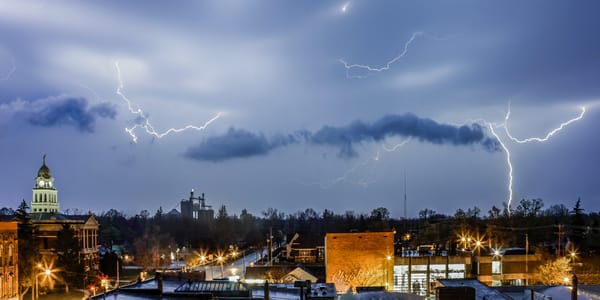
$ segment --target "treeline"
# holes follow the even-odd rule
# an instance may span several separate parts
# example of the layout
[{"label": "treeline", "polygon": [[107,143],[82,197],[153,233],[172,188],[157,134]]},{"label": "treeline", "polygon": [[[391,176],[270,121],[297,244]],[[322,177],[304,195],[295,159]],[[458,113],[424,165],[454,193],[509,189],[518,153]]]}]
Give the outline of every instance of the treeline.
[{"label": "treeline", "polygon": [[103,245],[122,244],[135,253],[136,248],[149,249],[156,246],[158,252],[185,246],[192,249],[225,249],[232,245],[240,248],[265,246],[271,230],[276,244],[290,239],[297,232],[304,241],[322,241],[327,232],[374,231],[395,230],[399,241],[406,247],[415,247],[421,244],[437,244],[441,249],[453,250],[460,242],[458,237],[467,235],[482,240],[486,248],[497,247],[525,247],[526,242],[531,247],[543,248],[549,251],[556,251],[559,245],[563,251],[568,247],[575,248],[583,255],[600,250],[600,214],[596,212],[587,213],[582,207],[580,199],[570,208],[562,204],[545,208],[542,199],[523,199],[509,211],[506,205],[501,208],[494,206],[485,213],[477,207],[456,210],[453,215],[444,215],[429,209],[420,210],[418,217],[405,220],[392,218],[387,208],[377,208],[368,213],[358,213],[351,211],[336,213],[328,209],[318,212],[310,208],[293,213],[285,213],[275,208],[268,208],[257,217],[244,209],[240,214],[229,214],[225,206],[220,206],[213,222],[203,222],[163,213],[160,209],[152,217],[146,209],[131,217],[112,209],[97,216],[101,226],[100,241]]}]

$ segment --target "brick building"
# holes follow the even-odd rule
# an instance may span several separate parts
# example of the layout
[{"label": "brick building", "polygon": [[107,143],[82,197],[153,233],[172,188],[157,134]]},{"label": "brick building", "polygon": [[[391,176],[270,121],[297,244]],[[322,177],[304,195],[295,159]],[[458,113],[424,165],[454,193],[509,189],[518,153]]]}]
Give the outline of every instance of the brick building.
[{"label": "brick building", "polygon": [[501,254],[475,257],[476,268],[477,278],[482,282],[490,286],[513,285],[519,286],[529,284],[536,273],[537,268],[542,264],[542,258],[540,254],[529,253],[525,255],[525,249],[514,248],[503,251]]},{"label": "brick building", "polygon": [[354,290],[358,287],[379,287],[387,289],[391,289],[393,285],[394,257],[394,232],[363,232],[359,233],[327,233],[325,239],[325,250],[326,282],[335,283],[337,292],[340,293],[346,292],[350,288]]},{"label": "brick building", "polygon": [[18,233],[17,229],[18,223],[12,220],[12,216],[9,218],[0,218],[0,299],[14,299],[18,298]]}]

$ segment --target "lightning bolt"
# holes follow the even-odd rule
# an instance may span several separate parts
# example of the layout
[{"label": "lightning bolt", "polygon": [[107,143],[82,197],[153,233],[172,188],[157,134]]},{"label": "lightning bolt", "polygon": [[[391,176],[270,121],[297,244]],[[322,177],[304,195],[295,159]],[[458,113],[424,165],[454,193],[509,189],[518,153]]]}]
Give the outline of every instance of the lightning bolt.
[{"label": "lightning bolt", "polygon": [[586,111],[586,107],[581,107],[581,111],[578,116],[562,123],[556,128],[550,131],[543,137],[532,137],[523,139],[519,139],[512,136],[508,128],[508,121],[510,117],[511,111],[509,103],[506,115],[505,114],[504,122],[500,124],[492,123],[484,121],[484,122],[488,127],[491,133],[498,141],[506,154],[506,161],[509,168],[508,176],[509,180],[508,188],[509,194],[507,205],[508,212],[510,215],[510,209],[513,197],[513,166],[511,158],[511,154],[509,149],[496,132],[495,128],[503,127],[507,137],[514,142],[521,144],[532,142],[545,142],[557,133],[572,123],[582,119]]},{"label": "lightning bolt", "polygon": [[532,137],[524,139],[518,139],[512,136],[509,131],[508,126],[508,121],[511,113],[510,106],[510,102],[508,108],[505,118],[504,122],[504,126],[505,132],[508,137],[515,142],[520,144],[532,142],[544,142],[551,138],[552,136],[560,131],[572,123],[580,120],[583,118],[586,111],[586,108],[582,106],[580,114],[578,116],[560,124],[560,126],[554,129],[549,132],[543,137]]},{"label": "lightning bolt", "polygon": [[501,125],[494,124],[492,123],[486,122],[492,134],[497,140],[500,144],[506,154],[506,160],[509,170],[508,175],[509,181],[508,188],[509,194],[507,204],[507,211],[510,216],[510,209],[513,197],[513,168],[510,151],[508,148],[496,132],[495,133],[494,127],[498,127],[501,126],[505,127],[505,124]]},{"label": "lightning bolt", "polygon": [[[304,183],[302,182],[300,183],[306,186],[319,186],[322,190],[328,189],[337,184],[342,182],[347,181],[351,174],[355,173],[357,169],[368,166],[371,163],[379,159],[379,153],[377,153],[377,156],[366,160],[356,164],[349,169],[348,169],[341,175],[333,179],[328,182],[320,182]],[[357,180],[356,184],[360,186],[366,187],[373,182],[368,181],[366,177]]]},{"label": "lightning bolt", "polygon": [[[377,73],[389,70],[392,64],[396,63],[399,60],[405,56],[408,52],[409,47],[416,38],[424,34],[424,32],[418,31],[413,33],[410,39],[404,44],[404,48],[402,52],[391,60],[386,63],[386,65],[380,68],[375,68],[368,65],[358,64],[350,64],[343,59],[338,59],[344,66],[346,70],[346,78],[366,78],[370,74],[374,72],[378,72]],[[365,71],[368,74],[363,76],[359,75],[352,75],[350,74],[353,69],[356,69]]]},{"label": "lightning bolt", "polygon": [[412,140],[412,137],[409,137],[409,138],[397,144],[392,147],[387,147],[385,143],[383,145],[382,143],[382,147],[385,151],[389,152],[393,152],[397,150],[399,148],[404,146]]},{"label": "lightning bolt", "polygon": [[14,61],[12,59],[11,61],[11,67],[9,71],[5,74],[0,77],[0,81],[7,81],[12,75],[16,70],[16,66]]},{"label": "lightning bolt", "polygon": [[[336,178],[326,183],[321,182],[305,183],[301,183],[307,186],[318,186],[322,189],[327,189],[337,184],[345,181],[349,181],[350,175],[356,172],[359,168],[366,167],[380,160],[381,150],[378,150],[374,157],[365,160],[356,164],[349,169],[346,170],[343,174]],[[408,139],[396,144],[391,147],[387,146],[385,142],[381,144],[382,149],[387,152],[394,152],[405,145],[413,139],[409,137]],[[355,183],[360,186],[365,187],[375,182],[374,180],[369,181],[367,175],[362,178],[357,180]]]},{"label": "lightning bolt", "polygon": [[148,117],[140,107],[134,108],[131,100],[126,97],[123,92],[124,86],[121,76],[121,72],[118,61],[116,61],[115,65],[118,77],[118,87],[116,92],[127,104],[130,113],[138,116],[143,122],[137,124],[130,128],[125,128],[125,130],[131,137],[133,142],[136,143],[138,138],[135,133],[136,128],[143,128],[147,134],[151,135],[157,138],[161,138],[171,133],[177,133],[191,129],[201,131],[207,128],[211,123],[220,118],[221,114],[220,112],[206,122],[201,126],[188,125],[181,128],[171,128],[161,133],[155,130]]}]

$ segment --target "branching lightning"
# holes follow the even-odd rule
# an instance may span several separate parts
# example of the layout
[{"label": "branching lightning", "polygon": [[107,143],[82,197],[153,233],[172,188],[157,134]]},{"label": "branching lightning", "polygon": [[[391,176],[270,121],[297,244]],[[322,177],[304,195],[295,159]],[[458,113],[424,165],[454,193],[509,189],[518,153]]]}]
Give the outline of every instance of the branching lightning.
[{"label": "branching lightning", "polygon": [[509,180],[508,188],[509,194],[507,205],[508,212],[510,215],[510,209],[513,197],[513,167],[510,150],[495,131],[495,128],[503,127],[506,134],[512,141],[521,144],[532,142],[544,142],[550,139],[554,135],[572,123],[582,119],[586,111],[586,107],[581,107],[581,112],[578,116],[560,124],[560,126],[550,131],[543,137],[533,137],[522,139],[518,139],[512,136],[508,128],[508,121],[511,113],[510,102],[508,108],[503,124],[496,124],[488,122],[485,122],[489,128],[491,133],[498,141],[506,154],[506,159],[509,170],[508,174]]},{"label": "branching lightning", "polygon": [[560,131],[567,126],[574,122],[578,121],[582,119],[586,111],[586,107],[581,107],[581,112],[578,116],[560,124],[560,126],[554,129],[547,133],[545,137],[534,137],[523,139],[518,139],[512,136],[509,131],[508,126],[508,122],[511,112],[510,108],[510,104],[509,104],[507,113],[505,117],[504,124],[504,128],[507,136],[512,140],[517,143],[522,143],[520,144],[531,142],[544,142]]},{"label": "branching lightning", "polygon": [[382,144],[382,148],[386,151],[389,152],[393,152],[397,150],[399,148],[404,146],[412,140],[412,139],[410,136],[409,138],[391,147],[387,147],[385,143]]},{"label": "branching lightning", "polygon": [[[355,173],[359,168],[368,166],[370,164],[379,159],[379,152],[376,153],[378,154],[374,157],[358,163],[353,166],[349,169],[348,169],[341,175],[327,182],[318,182],[306,183],[302,182],[300,183],[306,186],[318,186],[322,189],[328,189],[337,184],[342,182],[347,181],[351,174]],[[372,183],[368,181],[366,177],[357,180],[356,184],[361,185],[359,186],[365,187]]]},{"label": "branching lightning", "polygon": [[[378,68],[372,67],[368,65],[358,64],[350,64],[343,59],[338,59],[344,66],[346,70],[346,78],[364,78],[368,77],[371,73],[375,72],[379,73],[390,69],[391,65],[395,63],[406,55],[408,52],[409,47],[414,40],[419,36],[423,35],[425,32],[418,31],[413,33],[410,39],[404,44],[404,48],[402,52],[391,60],[387,62],[385,66]],[[360,70],[365,71],[367,75],[352,75],[350,74],[353,69],[357,69]]]},{"label": "branching lightning", "polygon": [[134,108],[131,100],[126,97],[123,92],[124,86],[121,76],[121,73],[118,61],[116,61],[115,66],[117,70],[118,80],[118,87],[116,92],[127,104],[130,113],[138,116],[143,122],[137,124],[130,128],[125,128],[125,130],[131,137],[134,143],[137,143],[138,138],[135,133],[136,128],[143,128],[148,134],[157,138],[161,138],[171,133],[178,133],[190,129],[201,131],[207,128],[211,123],[220,118],[221,114],[220,112],[201,126],[188,125],[181,128],[171,128],[161,133],[155,130],[148,117],[140,107]]},{"label": "branching lightning", "polygon": [[[311,186],[317,185],[322,189],[327,189],[337,184],[345,181],[349,181],[350,175],[356,172],[359,168],[366,167],[379,161],[380,159],[381,150],[377,150],[375,156],[358,163],[353,166],[345,171],[342,175],[326,183],[322,182],[304,183],[304,185]],[[400,148],[404,146],[413,139],[409,137],[409,138],[403,141],[392,146],[387,146],[385,142],[381,144],[382,149],[387,152],[395,152]],[[371,184],[376,182],[373,180],[368,180],[367,176],[364,177],[355,181],[356,184],[362,187],[367,187]]]}]

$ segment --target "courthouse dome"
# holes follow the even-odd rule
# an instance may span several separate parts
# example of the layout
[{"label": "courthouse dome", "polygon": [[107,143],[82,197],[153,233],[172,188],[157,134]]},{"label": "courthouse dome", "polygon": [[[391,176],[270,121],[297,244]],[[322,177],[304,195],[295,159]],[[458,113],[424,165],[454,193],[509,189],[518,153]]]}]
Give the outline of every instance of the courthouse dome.
[{"label": "courthouse dome", "polygon": [[40,168],[37,176],[40,177],[47,179],[50,179],[51,177],[50,169],[47,167],[45,163],[46,159],[46,155],[44,155],[43,158],[43,164]]}]

